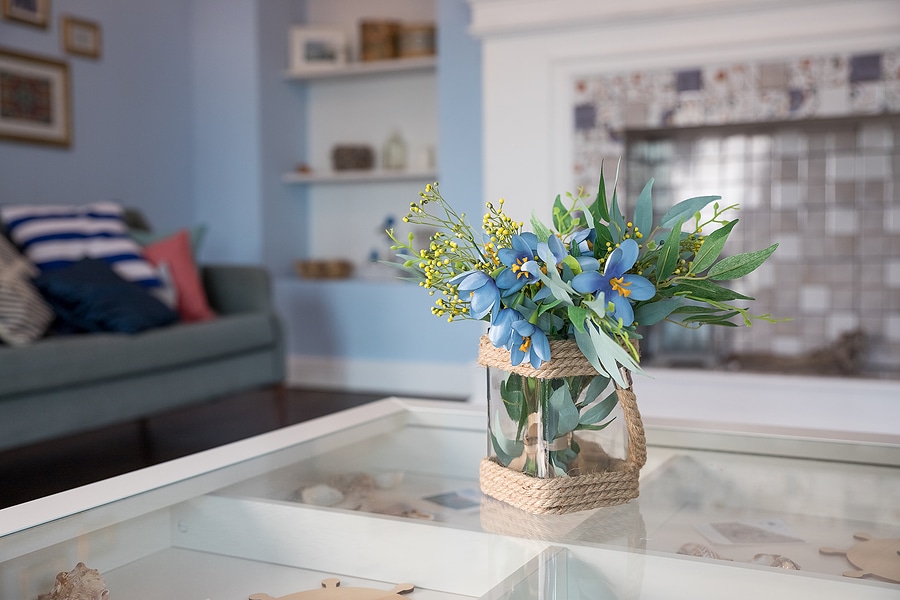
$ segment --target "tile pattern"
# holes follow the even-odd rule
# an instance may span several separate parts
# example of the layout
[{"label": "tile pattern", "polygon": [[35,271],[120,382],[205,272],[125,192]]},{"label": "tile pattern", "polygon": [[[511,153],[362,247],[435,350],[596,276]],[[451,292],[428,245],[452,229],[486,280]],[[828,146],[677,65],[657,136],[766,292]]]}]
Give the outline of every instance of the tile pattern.
[{"label": "tile pattern", "polygon": [[593,188],[602,162],[607,179],[612,180],[620,157],[619,180],[625,182],[625,198],[634,199],[649,177],[655,177],[654,195],[660,211],[689,196],[714,193],[741,205],[741,225],[729,239],[730,252],[758,249],[778,240],[780,247],[767,267],[741,282],[741,291],[757,298],[760,311],[793,317],[793,322],[747,329],[686,332],[680,328],[660,328],[653,343],[710,362],[710,347],[720,357],[733,351],[799,354],[830,343],[847,330],[862,328],[870,338],[864,369],[871,374],[900,378],[900,117],[900,47],[869,52],[702,66],[678,69],[595,75],[574,81],[574,136],[573,175],[576,185]]},{"label": "tile pattern", "polygon": [[724,203],[740,203],[741,209],[732,216],[742,221],[730,236],[726,250],[732,253],[754,250],[779,242],[779,249],[764,267],[736,284],[734,289],[756,298],[755,310],[793,318],[792,322],[696,334],[677,327],[665,334],[676,339],[656,340],[656,348],[682,351],[694,344],[699,355],[710,351],[720,358],[732,352],[762,352],[793,355],[828,345],[844,333],[861,327],[869,336],[869,350],[864,359],[864,370],[872,375],[900,378],[900,182],[900,118],[889,116],[842,122],[802,122],[764,127],[727,127],[631,135],[628,140],[626,198],[634,199],[649,178],[654,177],[654,199],[660,212],[686,197],[721,193]]},{"label": "tile pattern", "polygon": [[779,61],[743,62],[668,70],[650,70],[579,77],[574,83],[573,102],[574,151],[573,172],[577,186],[593,186],[602,160],[613,165],[624,155],[625,130],[702,126],[741,123],[754,123],[895,113],[900,112],[900,47],[870,52],[798,57]]}]

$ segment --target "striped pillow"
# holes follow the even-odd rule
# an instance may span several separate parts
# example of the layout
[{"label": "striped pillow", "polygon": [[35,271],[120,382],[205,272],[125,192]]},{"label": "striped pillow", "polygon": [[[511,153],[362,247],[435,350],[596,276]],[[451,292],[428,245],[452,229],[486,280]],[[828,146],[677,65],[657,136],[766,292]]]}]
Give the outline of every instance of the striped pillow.
[{"label": "striped pillow", "polygon": [[140,247],[130,235],[123,218],[124,209],[116,202],[96,202],[81,206],[21,205],[0,207],[0,216],[10,238],[29,259],[43,272],[66,266],[85,258],[103,259],[123,279],[137,283],[147,288],[157,288],[163,285],[158,272],[144,256]]},{"label": "striped pillow", "polygon": [[31,282],[30,278],[38,274],[38,270],[27,258],[23,257],[5,237],[0,236],[0,341],[13,346],[25,345],[38,339],[44,334],[54,318],[54,313]]}]

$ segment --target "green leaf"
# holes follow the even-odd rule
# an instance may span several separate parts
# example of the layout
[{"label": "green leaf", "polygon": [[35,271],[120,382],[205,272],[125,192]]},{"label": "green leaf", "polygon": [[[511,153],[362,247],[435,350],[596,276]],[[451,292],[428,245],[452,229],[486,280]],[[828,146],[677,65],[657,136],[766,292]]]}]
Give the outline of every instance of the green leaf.
[{"label": "green leaf", "polygon": [[610,209],[610,223],[609,230],[615,244],[620,243],[624,236],[626,220],[618,207],[617,192],[614,188]]},{"label": "green leaf", "polygon": [[671,230],[665,242],[659,250],[659,254],[657,259],[656,278],[658,282],[663,281],[673,273],[680,253],[681,228],[685,220],[680,219]]},{"label": "green leaf", "polygon": [[638,197],[635,209],[633,223],[634,227],[644,234],[649,235],[652,228],[652,196],[651,191],[654,180],[651,178],[646,184]]},{"label": "green leaf", "polygon": [[604,373],[608,374],[623,388],[629,387],[619,369],[619,365],[633,372],[642,372],[631,356],[617,343],[604,333],[598,330],[593,326],[587,326],[588,332],[593,343],[599,362],[603,365]]},{"label": "green leaf", "polygon": [[567,309],[568,318],[577,330],[585,331],[584,324],[590,311],[586,308],[581,306],[568,306]]},{"label": "green leaf", "polygon": [[605,398],[582,413],[578,421],[581,425],[595,425],[607,418],[618,403],[618,394],[614,391]]},{"label": "green leaf", "polygon": [[520,456],[524,450],[524,442],[512,440],[506,438],[501,432],[499,412],[495,412],[492,421],[492,425],[490,433],[492,445],[498,459],[504,466],[508,466],[514,459]]},{"label": "green leaf", "polygon": [[600,431],[604,429],[610,425],[615,419],[615,417],[606,422],[599,425],[595,425],[579,424],[576,430],[581,430]]},{"label": "green leaf", "polygon": [[729,320],[740,313],[737,311],[731,311],[717,314],[697,315],[686,317],[682,322],[687,324],[692,323],[730,326],[734,327],[738,326]]},{"label": "green leaf", "polygon": [[696,273],[701,273],[711,266],[719,256],[723,248],[728,236],[733,228],[738,222],[738,220],[734,220],[713,232],[705,238],[700,248],[696,254],[691,268],[691,272]]},{"label": "green leaf", "polygon": [[739,278],[744,276],[751,272],[761,265],[774,252],[778,245],[777,243],[765,249],[731,256],[723,259],[711,267],[707,275],[710,279],[719,280],[730,280]]},{"label": "green leaf", "polygon": [[679,221],[684,221],[692,217],[695,213],[699,211],[711,202],[721,199],[721,196],[702,196],[684,200],[678,203],[666,212],[662,218],[658,226],[660,228],[668,228]]},{"label": "green leaf", "polygon": [[591,214],[595,221],[595,224],[599,224],[600,221],[609,223],[610,217],[607,201],[606,186],[604,179],[602,164],[601,164],[598,193],[593,203],[588,207]]},{"label": "green leaf", "polygon": [[552,440],[563,436],[574,430],[579,422],[579,411],[575,406],[569,389],[567,385],[563,385],[552,393],[549,400],[549,404],[552,411],[556,413],[557,426]]},{"label": "green leaf", "polygon": [[675,294],[702,301],[708,300],[717,301],[742,300],[755,300],[752,297],[746,296],[707,280],[691,279],[687,279],[681,281],[671,289],[675,289]]},{"label": "green leaf", "polygon": [[541,222],[534,211],[531,218],[531,223],[533,232],[541,242],[546,242],[553,234],[551,230]]},{"label": "green leaf", "polygon": [[647,326],[655,324],[669,316],[672,312],[684,303],[683,299],[679,298],[667,298],[665,299],[643,304],[635,309],[634,314],[635,321],[642,326]]},{"label": "green leaf", "polygon": [[572,219],[566,208],[563,204],[559,195],[557,195],[553,205],[552,214],[554,226],[558,232],[567,232],[571,226]]},{"label": "green leaf", "polygon": [[520,421],[525,403],[525,397],[521,385],[521,376],[514,374],[510,374],[506,381],[501,381],[500,388],[500,394],[507,413],[511,421],[516,422]]},{"label": "green leaf", "polygon": [[595,375],[592,379],[584,395],[584,405],[590,405],[605,390],[609,383],[610,377],[603,375]]}]

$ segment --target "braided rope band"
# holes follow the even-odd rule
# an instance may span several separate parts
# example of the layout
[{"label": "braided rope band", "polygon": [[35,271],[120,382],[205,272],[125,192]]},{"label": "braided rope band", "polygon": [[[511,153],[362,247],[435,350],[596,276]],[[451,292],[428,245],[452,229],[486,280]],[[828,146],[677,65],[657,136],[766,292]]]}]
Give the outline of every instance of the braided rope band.
[{"label": "braided rope band", "polygon": [[[639,473],[646,461],[646,442],[640,414],[633,391],[616,386],[616,391],[628,434],[628,455],[626,460],[612,460],[607,470],[565,477],[539,478],[505,467],[492,458],[483,458],[480,469],[480,484],[482,492],[491,497],[533,514],[561,514],[624,503],[639,496]],[[596,374],[596,370],[588,362],[572,340],[551,341],[552,360],[542,365],[541,369],[510,367],[508,351],[497,352],[485,335],[480,342],[479,364],[529,377],[545,379]]]}]

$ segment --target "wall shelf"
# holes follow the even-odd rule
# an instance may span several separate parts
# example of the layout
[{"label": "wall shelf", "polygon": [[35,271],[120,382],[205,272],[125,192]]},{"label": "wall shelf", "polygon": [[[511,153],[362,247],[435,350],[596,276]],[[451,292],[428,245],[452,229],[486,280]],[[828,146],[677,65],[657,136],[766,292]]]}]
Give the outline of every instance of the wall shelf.
[{"label": "wall shelf", "polygon": [[370,170],[366,171],[345,171],[341,172],[333,171],[313,172],[309,173],[289,172],[282,175],[282,181],[286,184],[315,184],[368,183],[412,181],[432,182],[437,179],[437,172],[433,170],[405,170],[399,171],[377,170]]},{"label": "wall shelf", "polygon": [[421,57],[363,62],[356,62],[334,67],[321,68],[305,71],[285,71],[285,79],[290,80],[332,79],[377,74],[396,73],[410,71],[434,70],[436,66],[436,56]]}]

